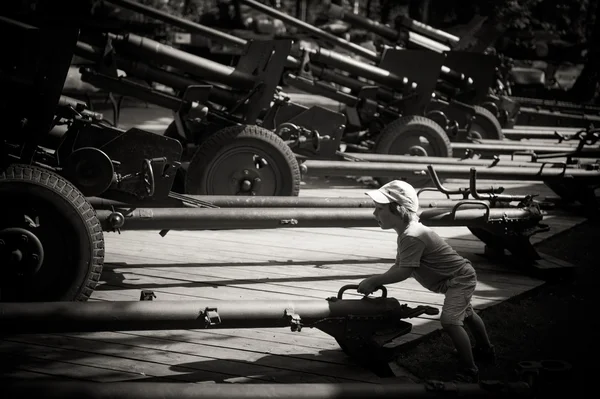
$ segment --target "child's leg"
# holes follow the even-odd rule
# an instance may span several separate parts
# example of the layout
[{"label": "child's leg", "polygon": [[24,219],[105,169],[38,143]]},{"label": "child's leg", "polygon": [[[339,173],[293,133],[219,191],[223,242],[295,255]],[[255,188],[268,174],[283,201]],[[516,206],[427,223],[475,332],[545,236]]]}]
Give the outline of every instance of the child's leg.
[{"label": "child's leg", "polygon": [[477,367],[474,361],[471,343],[469,336],[463,326],[463,321],[466,315],[466,311],[470,308],[470,293],[465,291],[464,287],[449,287],[446,293],[441,315],[440,320],[443,327],[452,340],[460,358],[466,368],[477,370]]},{"label": "child's leg", "polygon": [[473,356],[471,342],[469,337],[465,329],[461,325],[451,324],[442,323],[443,328],[448,334],[452,340],[455,347],[462,362],[466,368],[473,369],[477,369]]},{"label": "child's leg", "polygon": [[465,318],[465,322],[467,326],[473,334],[476,341],[476,344],[478,347],[487,348],[491,347],[491,343],[488,336],[485,325],[483,321],[479,315],[473,311],[472,313]]}]

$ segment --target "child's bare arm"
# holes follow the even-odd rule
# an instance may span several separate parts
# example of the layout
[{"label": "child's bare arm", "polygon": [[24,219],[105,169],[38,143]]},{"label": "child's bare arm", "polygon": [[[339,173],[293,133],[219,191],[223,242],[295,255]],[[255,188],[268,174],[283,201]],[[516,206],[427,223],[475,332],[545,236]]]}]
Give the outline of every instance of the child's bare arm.
[{"label": "child's bare arm", "polygon": [[413,268],[393,266],[384,273],[372,276],[362,281],[359,286],[357,291],[366,295],[368,295],[375,291],[379,287],[387,284],[391,284],[403,281],[411,276]]},{"label": "child's bare arm", "polygon": [[424,243],[420,240],[413,237],[406,237],[402,242],[399,248],[396,263],[385,273],[372,276],[362,281],[358,288],[358,292],[368,295],[374,291],[380,286],[400,282],[405,280],[411,276],[413,271],[420,265],[420,259],[423,253],[424,247]]},{"label": "child's bare arm", "polygon": [[377,282],[381,285],[391,284],[400,282],[405,280],[410,277],[414,269],[415,268],[409,267],[400,267],[394,264],[389,270],[382,274],[377,277]]}]

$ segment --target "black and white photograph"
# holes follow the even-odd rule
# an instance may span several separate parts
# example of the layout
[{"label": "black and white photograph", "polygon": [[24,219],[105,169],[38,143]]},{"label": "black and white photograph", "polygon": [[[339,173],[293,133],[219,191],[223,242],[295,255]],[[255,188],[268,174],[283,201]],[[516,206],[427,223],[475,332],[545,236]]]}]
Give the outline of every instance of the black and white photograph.
[{"label": "black and white photograph", "polygon": [[0,6],[0,398],[4,399],[244,399],[571,398],[588,397],[599,368],[595,305],[600,253],[600,0],[6,0]]}]

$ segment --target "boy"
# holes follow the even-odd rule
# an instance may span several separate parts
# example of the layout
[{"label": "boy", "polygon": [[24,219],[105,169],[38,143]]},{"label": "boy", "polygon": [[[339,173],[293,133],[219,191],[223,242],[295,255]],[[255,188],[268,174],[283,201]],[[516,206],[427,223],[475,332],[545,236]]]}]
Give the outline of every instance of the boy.
[{"label": "boy", "polygon": [[[474,360],[474,355],[480,360],[494,360],[494,348],[490,343],[483,320],[472,310],[471,298],[476,286],[477,279],[475,270],[469,261],[461,256],[434,231],[420,223],[417,213],[418,209],[418,197],[413,187],[404,181],[396,180],[382,186],[377,190],[366,192],[376,204],[374,215],[383,230],[394,229],[398,235],[398,246],[396,262],[389,270],[382,274],[372,276],[362,281],[357,291],[368,296],[380,286],[400,282],[413,276],[422,286],[434,292],[446,294],[440,318],[442,326],[451,338],[462,364],[455,380],[467,382],[479,382],[479,372]],[[475,337],[477,346],[472,348],[469,336],[463,326],[465,322]]]}]

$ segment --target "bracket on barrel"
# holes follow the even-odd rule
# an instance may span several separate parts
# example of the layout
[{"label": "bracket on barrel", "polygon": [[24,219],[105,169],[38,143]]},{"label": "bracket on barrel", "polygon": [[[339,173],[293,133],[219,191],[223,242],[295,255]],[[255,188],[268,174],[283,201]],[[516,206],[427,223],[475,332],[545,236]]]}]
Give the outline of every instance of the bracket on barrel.
[{"label": "bracket on barrel", "polygon": [[492,206],[496,205],[499,202],[509,203],[512,202],[519,202],[519,206],[525,206],[533,200],[537,195],[505,195],[493,192],[493,190],[484,190],[478,191],[477,186],[477,172],[476,168],[470,168],[469,190],[470,194],[477,200],[488,200]]},{"label": "bracket on barrel", "polygon": [[207,307],[202,311],[200,312],[199,317],[203,319],[205,328],[216,325],[221,324],[221,319],[218,313],[217,308],[211,308]]},{"label": "bracket on barrel", "polygon": [[[428,187],[422,188],[417,192],[417,196],[426,191],[438,191],[446,195],[447,198],[450,199],[450,195],[460,195],[466,200],[469,196],[474,187],[464,188],[459,188],[455,190],[449,189],[442,185],[441,181],[439,178],[432,165],[428,165],[427,167],[429,175],[433,182],[436,188]],[[478,194],[487,193],[485,194],[495,195],[500,194],[504,191],[504,187],[491,188],[480,190]],[[473,197],[477,199],[482,199],[480,198]]]}]

